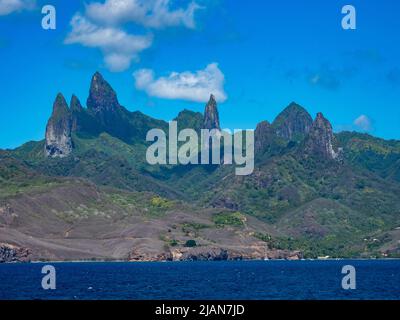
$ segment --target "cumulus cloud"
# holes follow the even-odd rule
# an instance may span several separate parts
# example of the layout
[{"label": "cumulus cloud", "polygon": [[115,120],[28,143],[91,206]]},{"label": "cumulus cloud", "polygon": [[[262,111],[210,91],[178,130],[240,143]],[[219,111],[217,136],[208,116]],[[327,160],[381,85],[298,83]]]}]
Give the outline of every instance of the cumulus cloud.
[{"label": "cumulus cloud", "polygon": [[31,9],[33,8],[35,4],[35,0],[1,0],[0,3],[0,16],[5,15],[11,14],[11,13],[24,10]]},{"label": "cumulus cloud", "polygon": [[[153,36],[150,32],[154,29],[158,29],[175,26],[182,26],[188,28],[194,28],[195,24],[194,17],[195,11],[202,7],[193,2],[189,3],[185,9],[170,5],[171,0],[107,0],[102,2],[92,2],[86,5],[84,14],[80,13],[76,13],[70,22],[72,30],[67,36],[65,40],[65,44],[80,44],[87,47],[96,48],[100,49],[104,56],[104,60],[108,69],[115,72],[123,71],[130,67],[131,63],[138,60],[140,53],[151,46],[153,42]],[[143,29],[144,28],[148,35],[134,35],[127,32],[124,28],[125,24],[133,24]]]},{"label": "cumulus cloud", "polygon": [[160,77],[156,80],[154,71],[147,69],[143,69],[136,71],[133,75],[135,79],[135,85],[137,89],[145,91],[149,96],[168,99],[178,99],[197,102],[207,102],[211,94],[213,94],[218,102],[223,102],[228,98],[224,90],[224,75],[219,68],[217,63],[210,63],[205,69],[194,72],[186,71],[181,73],[173,72],[166,77]]},{"label": "cumulus cloud", "polygon": [[373,130],[373,127],[371,119],[368,116],[364,115],[360,115],[359,117],[354,120],[353,124],[359,129],[363,131],[368,132]]},{"label": "cumulus cloud", "polygon": [[102,24],[113,25],[117,25],[128,22],[133,22],[146,27],[155,28],[161,28],[175,26],[184,26],[188,28],[195,28],[194,13],[201,7],[193,1],[184,9],[180,8],[173,10],[170,7],[170,0],[107,0],[103,3],[94,2],[86,6],[86,15],[91,19]]},{"label": "cumulus cloud", "polygon": [[71,22],[72,30],[65,40],[65,44],[80,44],[87,47],[98,48],[103,52],[106,65],[111,71],[122,71],[128,68],[133,60],[137,59],[140,52],[150,47],[152,43],[152,35],[130,35],[121,29],[113,27],[102,27],[93,23],[80,14],[78,13],[72,18]]}]

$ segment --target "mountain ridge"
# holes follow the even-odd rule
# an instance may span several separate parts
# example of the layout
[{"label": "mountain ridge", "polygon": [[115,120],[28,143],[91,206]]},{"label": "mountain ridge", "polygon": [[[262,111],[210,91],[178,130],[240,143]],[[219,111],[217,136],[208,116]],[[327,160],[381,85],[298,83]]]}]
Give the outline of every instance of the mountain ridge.
[{"label": "mountain ridge", "polygon": [[[397,229],[400,225],[400,141],[388,141],[363,134],[347,132],[335,134],[329,121],[319,112],[313,120],[304,108],[293,102],[279,114],[273,122],[261,121],[255,131],[255,169],[252,175],[241,177],[235,175],[232,166],[221,165],[199,166],[151,166],[144,160],[148,144],[145,140],[147,130],[158,127],[167,131],[168,122],[149,117],[140,112],[130,112],[119,104],[117,94],[100,74],[96,73],[92,79],[88,99],[90,107],[83,107],[76,96],[72,96],[69,108],[61,95],[57,95],[49,122],[45,140],[26,143],[17,149],[0,152],[0,188],[5,196],[0,203],[0,223],[13,235],[9,244],[43,252],[43,248],[25,241],[19,243],[14,224],[7,224],[13,213],[31,221],[19,208],[19,200],[33,214],[39,217],[36,228],[41,228],[42,217],[55,218],[28,201],[26,195],[39,199],[43,189],[54,192],[53,202],[46,201],[46,206],[59,213],[62,222],[72,226],[84,225],[95,229],[96,213],[102,215],[106,210],[82,199],[76,191],[88,189],[82,185],[86,183],[102,194],[105,207],[111,194],[123,192],[127,196],[115,203],[117,212],[134,212],[139,206],[151,211],[153,204],[168,210],[171,201],[182,206],[187,222],[196,225],[199,219],[206,219],[206,228],[198,226],[180,234],[176,245],[168,230],[175,234],[171,225],[174,209],[169,210],[165,217],[151,216],[149,221],[159,226],[152,231],[152,244],[141,238],[148,246],[148,252],[139,242],[131,243],[125,240],[121,232],[119,243],[125,248],[120,258],[132,260],[148,259],[163,260],[173,256],[176,251],[193,258],[191,252],[199,258],[221,259],[220,250],[236,251],[230,258],[262,258],[263,254],[272,257],[315,257],[328,255],[332,257],[397,257],[400,253],[400,246],[396,245]],[[190,128],[198,131],[204,128],[220,129],[217,103],[211,94],[203,114],[188,110],[181,111],[175,118],[179,129]],[[57,187],[69,182],[64,191],[72,195],[74,206],[57,208],[57,202],[64,201]],[[53,257],[70,259],[71,255],[49,243]],[[185,241],[192,239],[204,245],[203,249],[192,250],[184,246]],[[231,241],[243,249],[240,254],[227,244]],[[95,258],[116,257],[108,252],[98,253]],[[246,226],[250,219],[263,230]],[[235,233],[246,239],[245,249],[237,238]],[[27,171],[34,173],[28,179],[22,178]],[[27,222],[15,218],[21,227]],[[80,249],[76,248],[77,257],[82,257]],[[218,232],[225,235],[224,239],[218,238]],[[131,203],[129,197],[135,198],[138,202]],[[85,207],[93,209],[81,209],[79,202]],[[252,251],[252,242],[258,249]],[[58,150],[48,154],[46,150]],[[160,237],[167,240],[159,242]]]}]

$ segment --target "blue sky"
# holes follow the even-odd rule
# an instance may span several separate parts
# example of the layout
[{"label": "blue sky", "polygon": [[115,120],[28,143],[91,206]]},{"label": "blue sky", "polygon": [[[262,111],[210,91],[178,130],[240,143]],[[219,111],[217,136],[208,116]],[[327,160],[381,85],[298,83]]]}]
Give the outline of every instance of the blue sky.
[{"label": "blue sky", "polygon": [[[131,111],[139,110],[154,117],[170,121],[184,108],[202,112],[210,90],[217,96],[222,126],[226,128],[253,128],[262,120],[271,120],[293,100],[304,106],[313,117],[320,111],[330,120],[335,130],[360,130],[388,139],[400,139],[400,2],[396,0],[343,1],[303,0],[258,1],[202,0],[193,1],[176,0],[106,0],[98,0],[78,1],[3,0],[9,3],[7,8],[0,0],[0,148],[13,148],[27,141],[42,139],[54,98],[61,91],[68,100],[74,92],[85,105],[92,74],[98,69],[117,91],[120,102]],[[341,26],[341,7],[350,3],[357,9],[357,30],[343,30]],[[46,4],[53,4],[57,11],[57,30],[44,30],[41,26],[41,7]],[[122,3],[126,6],[121,10],[110,10],[113,1]]]}]

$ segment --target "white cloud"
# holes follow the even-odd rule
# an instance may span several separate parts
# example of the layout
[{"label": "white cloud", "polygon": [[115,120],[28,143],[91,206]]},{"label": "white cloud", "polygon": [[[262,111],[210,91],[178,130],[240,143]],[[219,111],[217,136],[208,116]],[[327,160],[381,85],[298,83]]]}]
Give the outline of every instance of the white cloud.
[{"label": "white cloud", "polygon": [[373,129],[372,121],[365,115],[361,115],[356,119],[354,120],[353,124],[359,129],[366,132],[374,130]]},{"label": "white cloud", "polygon": [[33,8],[35,4],[35,0],[1,0],[0,3],[0,16],[2,15],[6,15],[10,14],[14,12]]},{"label": "white cloud", "polygon": [[94,2],[86,6],[86,15],[92,20],[104,25],[117,25],[129,22],[133,22],[146,27],[155,28],[161,28],[175,26],[184,26],[188,28],[195,28],[194,13],[201,7],[192,1],[185,9],[179,8],[175,10],[170,10],[170,0],[107,0],[103,3]]},{"label": "white cloud", "polygon": [[96,48],[100,49],[103,53],[106,66],[112,71],[116,72],[123,71],[130,67],[132,61],[137,61],[141,52],[151,46],[153,42],[153,35],[149,33],[146,35],[134,35],[129,33],[123,29],[125,24],[132,23],[150,32],[149,30],[175,26],[183,26],[189,28],[195,28],[194,13],[201,7],[194,2],[190,2],[185,9],[179,8],[175,8],[171,9],[170,0],[106,0],[102,2],[93,2],[86,5],[85,14],[76,13],[70,22],[72,29],[64,41],[65,44],[80,44],[87,47]]},{"label": "white cloud", "polygon": [[102,27],[92,23],[79,13],[72,18],[71,22],[72,30],[65,40],[65,44],[79,44],[88,47],[101,49],[104,55],[104,61],[109,69],[116,72],[126,70],[130,65],[133,60],[138,59],[138,54],[142,51],[150,47],[152,43],[152,35],[130,35],[121,29],[113,27]]},{"label": "white cloud", "polygon": [[149,96],[168,99],[178,99],[199,102],[207,102],[211,94],[213,94],[218,102],[223,102],[228,98],[224,90],[224,75],[219,68],[217,63],[211,63],[203,70],[196,71],[195,73],[188,71],[182,73],[172,72],[169,76],[156,79],[152,70],[146,69],[137,70],[133,75],[135,79],[135,85],[137,89],[145,91]]}]

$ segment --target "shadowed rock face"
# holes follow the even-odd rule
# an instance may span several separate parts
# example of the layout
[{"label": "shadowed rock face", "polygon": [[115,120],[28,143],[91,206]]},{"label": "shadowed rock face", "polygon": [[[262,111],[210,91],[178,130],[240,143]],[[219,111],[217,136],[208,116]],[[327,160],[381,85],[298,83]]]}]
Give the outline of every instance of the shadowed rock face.
[{"label": "shadowed rock face", "polygon": [[282,138],[289,140],[300,141],[306,136],[309,131],[311,127],[313,122],[311,117],[307,111],[302,107],[296,103],[292,102],[289,106],[282,111],[273,122],[273,126],[277,135]]},{"label": "shadowed rock face", "polygon": [[263,150],[271,143],[271,139],[274,135],[274,131],[271,125],[268,121],[261,121],[257,126],[255,132],[255,152],[258,152]]},{"label": "shadowed rock face", "polygon": [[84,110],[78,98],[74,95],[73,94],[70,103],[70,108],[71,112],[80,112],[84,111]]},{"label": "shadowed rock face", "polygon": [[133,117],[133,113],[128,112],[124,107],[119,104],[116,93],[109,84],[102,76],[99,72],[96,72],[92,78],[89,94],[87,101],[87,110],[89,114],[93,116],[97,123],[96,127],[104,128],[104,131],[124,141],[129,141],[130,139],[135,133],[136,128],[132,125],[131,121]]},{"label": "shadowed rock face", "polygon": [[219,113],[218,115],[217,103],[215,99],[214,95],[211,95],[209,101],[206,106],[204,116],[204,121],[203,128],[206,129],[213,130],[211,129],[216,129],[220,130]]},{"label": "shadowed rock face", "polygon": [[332,127],[329,121],[324,117],[322,113],[318,113],[316,118],[311,128],[308,136],[306,140],[306,152],[313,155],[321,157],[325,159],[336,159],[339,154],[338,150],[335,150],[335,139],[333,133]]},{"label": "shadowed rock face", "polygon": [[72,132],[75,133],[77,132],[84,133],[91,135],[97,135],[101,133],[101,132],[105,130],[91,112],[84,108],[82,106],[79,100],[74,94],[71,99],[70,105],[70,109],[72,121]]},{"label": "shadowed rock face", "polygon": [[109,84],[102,76],[98,71],[93,75],[92,79],[89,94],[87,101],[87,105],[88,109],[93,111],[95,114],[102,113],[110,111],[114,111],[120,108],[116,93]]},{"label": "shadowed rock face", "polygon": [[53,105],[53,111],[46,128],[46,132],[45,136],[46,140],[45,147],[45,152],[46,156],[51,157],[65,157],[69,155],[72,151],[73,146],[72,141],[71,135],[72,129],[72,122],[71,115],[66,102],[62,94],[58,94],[55,101]]},{"label": "shadowed rock face", "polygon": [[71,99],[70,105],[70,109],[72,118],[72,132],[75,132],[80,130],[80,114],[84,113],[85,111],[82,106],[78,98],[74,95],[73,95]]}]

